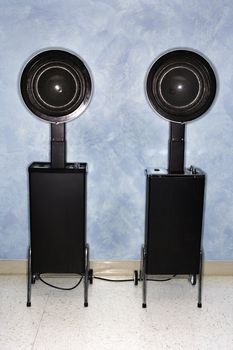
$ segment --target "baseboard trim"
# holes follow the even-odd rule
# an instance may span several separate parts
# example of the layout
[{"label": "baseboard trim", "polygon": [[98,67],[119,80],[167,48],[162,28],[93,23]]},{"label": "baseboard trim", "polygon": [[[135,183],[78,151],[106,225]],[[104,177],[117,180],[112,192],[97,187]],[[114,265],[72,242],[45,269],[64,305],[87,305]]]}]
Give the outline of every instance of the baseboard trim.
[{"label": "baseboard trim", "polygon": [[0,260],[0,275],[4,275],[19,274],[26,274],[27,270],[27,260],[19,259],[15,260],[11,260],[3,259],[4,260]]},{"label": "baseboard trim", "polygon": [[[132,276],[133,270],[138,270],[140,265],[139,260],[108,260],[110,261],[102,260],[94,260],[90,262],[91,268],[93,268],[95,275],[102,276]],[[208,275],[233,276],[233,261],[219,261],[216,260],[212,261],[204,261],[204,275]],[[27,260],[0,260],[0,275],[21,274],[26,274],[27,268]]]}]

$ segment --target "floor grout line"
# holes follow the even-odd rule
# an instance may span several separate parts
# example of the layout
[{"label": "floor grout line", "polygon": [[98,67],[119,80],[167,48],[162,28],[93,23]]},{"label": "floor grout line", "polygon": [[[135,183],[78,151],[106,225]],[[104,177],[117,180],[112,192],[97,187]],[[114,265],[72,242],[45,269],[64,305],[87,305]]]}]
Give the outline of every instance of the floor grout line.
[{"label": "floor grout line", "polygon": [[43,317],[45,313],[46,307],[47,306],[50,295],[51,292],[49,291],[45,304],[42,314],[41,319],[40,319],[38,327],[36,333],[32,346],[31,350],[33,350],[36,342],[37,336],[39,332],[40,327]]}]

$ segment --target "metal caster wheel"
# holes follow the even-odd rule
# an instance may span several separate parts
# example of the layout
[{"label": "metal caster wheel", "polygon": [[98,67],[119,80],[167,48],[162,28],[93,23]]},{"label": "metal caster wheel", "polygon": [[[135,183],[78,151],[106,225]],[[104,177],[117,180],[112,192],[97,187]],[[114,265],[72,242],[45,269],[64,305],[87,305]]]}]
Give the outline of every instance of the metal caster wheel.
[{"label": "metal caster wheel", "polygon": [[134,284],[135,286],[138,285],[138,280],[139,280],[138,276],[138,272],[136,269],[134,272]]},{"label": "metal caster wheel", "polygon": [[36,280],[36,276],[34,273],[31,277],[31,283],[34,284],[35,284]]},{"label": "metal caster wheel", "polygon": [[93,284],[93,269],[90,269],[89,272],[89,277],[88,275],[89,279],[90,284]]},{"label": "metal caster wheel", "polygon": [[194,274],[195,275],[190,275],[189,280],[192,286],[195,286],[196,284],[196,275]]}]

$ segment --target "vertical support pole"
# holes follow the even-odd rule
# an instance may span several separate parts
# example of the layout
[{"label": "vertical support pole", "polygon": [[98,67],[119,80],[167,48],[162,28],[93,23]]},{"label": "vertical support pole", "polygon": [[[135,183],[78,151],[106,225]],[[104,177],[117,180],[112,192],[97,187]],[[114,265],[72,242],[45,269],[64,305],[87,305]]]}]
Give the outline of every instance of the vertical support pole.
[{"label": "vertical support pole", "polygon": [[27,307],[30,307],[31,305],[31,281],[32,277],[31,270],[31,249],[29,246],[28,253],[28,263],[27,280]]},{"label": "vertical support pole", "polygon": [[84,287],[84,307],[88,307],[88,288],[89,266],[89,246],[90,245],[86,244],[85,251],[85,264]]},{"label": "vertical support pole", "polygon": [[147,307],[146,301],[147,297],[147,283],[146,266],[146,258],[147,260],[146,249],[144,245],[143,250],[143,275],[142,273],[143,277],[143,300],[142,307],[145,308]]},{"label": "vertical support pole", "polygon": [[51,162],[52,168],[63,168],[65,167],[66,159],[66,150],[65,129],[65,123],[56,124],[52,123],[51,126]]},{"label": "vertical support pole", "polygon": [[168,166],[168,172],[171,174],[180,174],[184,173],[184,160],[185,138],[185,124],[175,123],[171,122],[170,125],[170,134],[169,145]]},{"label": "vertical support pole", "polygon": [[143,277],[143,259],[144,249],[144,245],[141,246],[141,251],[140,264],[139,279],[139,281],[142,281]]},{"label": "vertical support pole", "polygon": [[200,254],[200,262],[199,273],[198,278],[199,276],[198,291],[198,305],[197,303],[198,308],[202,308],[202,280],[203,264],[203,252],[201,249]]}]

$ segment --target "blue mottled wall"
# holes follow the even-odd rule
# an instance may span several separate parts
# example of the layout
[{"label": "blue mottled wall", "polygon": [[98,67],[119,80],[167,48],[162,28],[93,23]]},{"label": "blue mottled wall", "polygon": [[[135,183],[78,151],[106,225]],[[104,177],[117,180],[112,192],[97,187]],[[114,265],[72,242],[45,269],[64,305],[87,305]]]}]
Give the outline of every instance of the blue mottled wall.
[{"label": "blue mottled wall", "polygon": [[93,100],[86,113],[68,125],[68,160],[73,161],[87,161],[89,165],[88,190],[88,240],[91,246],[91,258],[102,259],[118,259],[139,258],[140,245],[143,241],[144,217],[144,198],[145,186],[144,169],[149,166],[166,166],[167,153],[168,123],[154,114],[146,102],[143,86],[145,74],[152,61],[165,50],[178,47],[189,47],[202,52],[209,57],[216,68],[221,85],[216,103],[210,112],[203,118],[188,125],[186,162],[201,166],[208,174],[208,186],[206,207],[204,244],[207,259],[233,259],[233,97],[232,93],[233,71],[233,2],[224,0],[74,0],[42,0],[36,1],[0,0],[0,196],[0,259],[25,258],[28,241],[28,218],[27,165],[34,160],[49,160],[49,125],[33,117],[22,104],[17,89],[18,78],[22,65],[32,53],[45,47],[64,47],[75,51],[85,59],[93,73],[95,88]]}]

